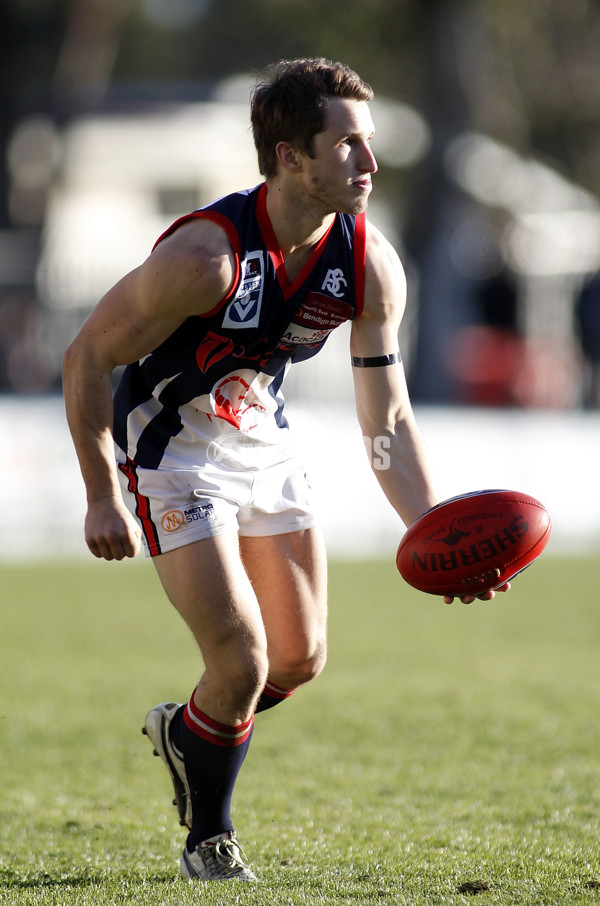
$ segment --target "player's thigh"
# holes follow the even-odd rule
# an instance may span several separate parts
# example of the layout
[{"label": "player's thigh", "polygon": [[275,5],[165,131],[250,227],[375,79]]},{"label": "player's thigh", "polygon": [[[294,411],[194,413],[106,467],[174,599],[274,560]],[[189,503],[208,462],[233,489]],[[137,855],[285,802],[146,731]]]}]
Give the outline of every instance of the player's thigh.
[{"label": "player's thigh", "polygon": [[318,672],[325,660],[327,623],[327,569],[325,547],[321,532],[317,527],[279,535],[240,538],[240,547],[244,565],[258,599],[267,636],[271,677],[305,666],[308,671]]},{"label": "player's thigh", "polygon": [[235,655],[236,649],[255,650],[258,656],[267,647],[261,612],[256,595],[241,560],[237,533],[229,532],[188,544],[153,558],[158,575],[168,597],[190,628],[200,648],[207,668],[224,656],[228,648]]}]

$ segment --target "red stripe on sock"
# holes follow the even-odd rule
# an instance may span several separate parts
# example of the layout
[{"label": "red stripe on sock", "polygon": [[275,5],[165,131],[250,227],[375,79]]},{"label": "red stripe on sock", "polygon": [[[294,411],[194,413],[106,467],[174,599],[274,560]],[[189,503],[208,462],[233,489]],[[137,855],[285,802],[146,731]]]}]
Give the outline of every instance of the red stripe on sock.
[{"label": "red stripe on sock", "polygon": [[199,709],[191,699],[184,712],[184,721],[189,730],[206,741],[224,747],[233,747],[241,745],[250,737],[254,720],[253,714],[246,723],[233,726],[223,724],[214,720]]},{"label": "red stripe on sock", "polygon": [[263,690],[266,695],[279,700],[283,700],[291,696],[296,691],[295,689],[285,690],[268,681],[267,681]]}]

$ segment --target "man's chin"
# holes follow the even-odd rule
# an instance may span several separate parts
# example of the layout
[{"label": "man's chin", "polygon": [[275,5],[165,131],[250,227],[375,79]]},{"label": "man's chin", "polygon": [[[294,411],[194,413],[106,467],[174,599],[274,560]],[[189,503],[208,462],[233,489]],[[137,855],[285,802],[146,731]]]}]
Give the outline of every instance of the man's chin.
[{"label": "man's chin", "polygon": [[357,200],[354,204],[348,207],[348,209],[343,212],[348,214],[355,215],[355,216],[362,213],[365,213],[368,207],[368,196],[366,198]]}]

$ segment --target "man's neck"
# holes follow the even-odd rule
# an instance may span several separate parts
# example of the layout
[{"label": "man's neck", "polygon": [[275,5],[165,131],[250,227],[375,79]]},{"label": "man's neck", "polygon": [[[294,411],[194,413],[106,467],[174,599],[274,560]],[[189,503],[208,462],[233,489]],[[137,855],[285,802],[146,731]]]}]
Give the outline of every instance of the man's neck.
[{"label": "man's neck", "polygon": [[329,229],[335,217],[334,213],[317,212],[303,197],[299,197],[296,192],[275,180],[267,182],[266,206],[270,221],[284,259],[293,254],[311,250]]}]

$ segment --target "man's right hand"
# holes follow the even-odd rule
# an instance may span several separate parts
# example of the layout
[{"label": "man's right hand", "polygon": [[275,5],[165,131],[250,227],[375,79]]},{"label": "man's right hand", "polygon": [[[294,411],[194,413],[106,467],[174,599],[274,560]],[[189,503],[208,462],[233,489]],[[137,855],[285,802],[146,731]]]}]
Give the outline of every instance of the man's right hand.
[{"label": "man's right hand", "polygon": [[85,524],[85,540],[91,552],[94,556],[108,560],[121,560],[126,557],[133,558],[139,553],[141,546],[141,531],[138,524],[125,506],[121,499],[114,497],[107,497],[89,504]]}]

